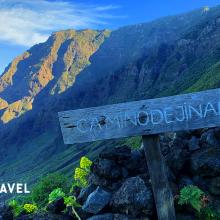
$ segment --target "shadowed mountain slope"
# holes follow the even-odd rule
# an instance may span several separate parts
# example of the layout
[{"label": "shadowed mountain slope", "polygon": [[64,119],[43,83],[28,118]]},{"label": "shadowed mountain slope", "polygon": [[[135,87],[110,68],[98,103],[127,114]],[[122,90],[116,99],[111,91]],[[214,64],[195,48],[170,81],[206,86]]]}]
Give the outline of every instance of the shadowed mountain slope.
[{"label": "shadowed mountain slope", "polygon": [[58,171],[71,174],[74,165],[81,156],[86,154],[90,157],[94,157],[104,146],[111,146],[123,144],[127,140],[116,140],[69,146],[64,146],[61,135],[57,115],[58,111],[88,107],[106,104],[164,96],[211,88],[215,88],[220,86],[219,62],[220,58],[220,8],[216,7],[205,13],[201,10],[182,15],[164,18],[148,23],[125,27],[111,32],[107,31],[75,31],[71,30],[58,32],[52,35],[47,42],[34,46],[22,56],[15,59],[6,70],[0,81],[0,106],[4,106],[0,112],[3,123],[0,124],[0,136],[1,140],[0,147],[1,170],[0,177],[7,180],[24,179],[29,182],[33,182],[40,176],[49,172]]}]

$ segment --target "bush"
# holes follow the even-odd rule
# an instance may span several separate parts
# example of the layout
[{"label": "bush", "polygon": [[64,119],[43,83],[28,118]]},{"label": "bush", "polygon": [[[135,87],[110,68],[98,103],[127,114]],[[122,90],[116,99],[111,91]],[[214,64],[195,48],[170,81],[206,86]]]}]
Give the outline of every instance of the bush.
[{"label": "bush", "polygon": [[192,208],[196,211],[196,215],[197,219],[204,220],[215,220],[220,219],[220,212],[216,211],[212,206],[210,203],[210,200],[208,196],[206,196],[204,192],[196,186],[190,185],[191,186],[187,186],[183,187],[180,191],[180,194],[178,204],[182,205],[187,204],[191,205]]},{"label": "bush", "polygon": [[23,210],[24,208],[25,213],[30,214],[35,213],[38,209],[36,205],[32,204],[26,204],[23,206]]},{"label": "bush", "polygon": [[63,192],[61,188],[56,188],[58,189],[54,189],[49,195],[49,203],[50,203],[56,200],[57,199],[62,197],[63,199],[65,197],[65,193]]},{"label": "bush", "polygon": [[182,205],[184,204],[188,204],[192,206],[196,211],[200,212],[200,210],[202,207],[202,197],[204,194],[204,192],[196,186],[190,185],[191,186],[186,186],[180,190],[180,196],[178,204]]},{"label": "bush", "polygon": [[34,202],[34,203],[38,204],[38,207],[44,207],[48,203],[48,199],[49,195],[53,190],[58,188],[62,188],[65,193],[69,192],[69,188],[68,180],[64,175],[56,173],[48,175],[40,180],[33,188],[31,195]]}]

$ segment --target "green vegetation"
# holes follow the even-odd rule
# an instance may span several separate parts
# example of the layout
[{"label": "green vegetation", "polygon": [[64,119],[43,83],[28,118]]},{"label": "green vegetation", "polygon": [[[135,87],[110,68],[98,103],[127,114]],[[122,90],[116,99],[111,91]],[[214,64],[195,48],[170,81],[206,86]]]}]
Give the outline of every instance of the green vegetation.
[{"label": "green vegetation", "polygon": [[80,204],[76,202],[76,198],[73,196],[65,196],[64,199],[65,204],[67,207],[70,206],[77,207],[81,207],[81,205]]},{"label": "green vegetation", "polygon": [[68,180],[64,175],[57,173],[53,173],[55,174],[51,174],[41,179],[35,186],[32,191],[31,196],[33,201],[40,207],[44,207],[48,203],[48,199],[49,195],[53,190],[58,188],[62,188],[64,192],[68,192],[70,187],[69,183],[68,185]]},{"label": "green vegetation", "polygon": [[65,197],[65,193],[63,192],[61,188],[56,188],[58,189],[54,189],[49,195],[49,203],[50,203],[61,197],[64,198]]},{"label": "green vegetation", "polygon": [[180,190],[180,196],[178,204],[182,205],[185,204],[190,204],[196,211],[200,212],[200,211],[202,207],[202,197],[204,196],[204,192],[201,190],[196,186],[187,186]]},{"label": "green vegetation", "polygon": [[24,208],[25,213],[30,214],[35,213],[38,209],[36,205],[32,204],[26,204],[23,206],[23,210]]},{"label": "green vegetation", "polygon": [[202,90],[204,90],[212,88],[218,88],[220,84],[220,73],[219,75],[220,67],[220,62],[217,63],[209,68],[209,70],[204,73],[198,81],[185,91],[190,92],[194,92]]},{"label": "green vegetation", "polygon": [[78,167],[75,169],[74,176],[74,182],[73,187],[76,186],[81,187],[79,188],[83,188],[87,186],[88,184],[88,176],[90,172],[91,164],[92,166],[92,161],[91,161],[86,157],[82,157],[80,161],[80,167]]},{"label": "green vegetation", "polygon": [[208,196],[202,190],[196,186],[190,185],[191,186],[186,186],[181,189],[178,203],[180,205],[189,205],[196,211],[196,215],[197,219],[202,220],[216,220],[220,219],[220,212],[216,211],[212,206],[212,204],[210,204],[210,200]]},{"label": "green vegetation", "polygon": [[18,205],[20,204],[14,199],[10,201],[9,200],[8,205],[12,208],[13,214],[15,217],[19,216],[22,212],[24,210],[22,205]]},{"label": "green vegetation", "polygon": [[125,145],[131,146],[132,149],[139,149],[141,146],[142,142],[142,138],[138,136],[139,137],[135,137],[127,138],[125,141]]},{"label": "green vegetation", "polygon": [[85,187],[89,184],[87,179],[90,172],[91,164],[92,166],[92,161],[87,158],[88,157],[83,156],[80,160],[79,167],[76,168],[74,174],[74,180],[72,184],[73,185],[72,189],[67,177],[59,173],[55,173],[48,175],[45,177],[40,179],[38,183],[34,186],[29,196],[19,196],[13,199],[8,201],[8,205],[12,208],[14,217],[17,217],[23,214],[31,214],[36,212],[39,210],[44,210],[48,204],[54,201],[59,198],[63,198],[64,202],[67,207],[71,206],[73,214],[75,215],[78,220],[81,220],[77,213],[75,209],[82,206],[77,202],[75,197],[69,194],[74,186],[81,187]]}]

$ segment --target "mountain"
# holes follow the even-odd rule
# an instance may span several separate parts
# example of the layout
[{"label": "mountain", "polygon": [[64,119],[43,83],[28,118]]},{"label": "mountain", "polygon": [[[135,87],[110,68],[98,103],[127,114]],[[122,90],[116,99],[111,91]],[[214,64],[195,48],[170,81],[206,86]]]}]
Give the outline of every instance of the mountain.
[{"label": "mountain", "polygon": [[32,109],[32,104],[35,98],[45,87],[50,86],[49,94],[53,95],[61,93],[73,85],[75,80],[75,76],[87,66],[90,64],[89,61],[90,56],[97,50],[104,40],[109,35],[109,31],[98,31],[86,30],[80,31],[68,30],[66,31],[56,32],[44,43],[34,46],[29,50],[20,56],[17,57],[5,70],[0,80],[0,94],[3,99],[7,100],[9,104],[4,111],[1,118],[4,124]]},{"label": "mountain", "polygon": [[57,116],[57,112],[67,110],[101,105],[170,95],[218,87],[220,86],[219,62],[220,58],[220,7],[215,7],[206,12],[201,9],[186,14],[164,18],[148,23],[139,24],[120,28],[114,31],[107,31],[83,30],[77,31],[71,30],[56,32],[44,43],[36,45],[22,55],[16,58],[6,69],[0,79],[0,113],[1,117],[0,130],[0,158],[1,162],[0,169],[0,176],[2,180],[20,180],[34,183],[40,176],[51,172],[60,171],[71,175],[73,169],[79,158],[85,154],[92,158],[104,147],[109,146],[122,145],[132,140],[130,139],[114,140],[65,146],[62,139]]}]

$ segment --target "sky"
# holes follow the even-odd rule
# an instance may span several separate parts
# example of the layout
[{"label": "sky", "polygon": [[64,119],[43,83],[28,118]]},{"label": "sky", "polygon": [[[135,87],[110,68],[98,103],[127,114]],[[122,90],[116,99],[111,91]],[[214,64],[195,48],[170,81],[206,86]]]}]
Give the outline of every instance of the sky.
[{"label": "sky", "polygon": [[83,29],[87,28],[98,29],[116,29],[121,26],[139,23],[146,22],[165,16],[174,15],[207,6],[211,7],[220,4],[220,0],[0,0],[0,74],[3,72],[5,67],[16,57],[35,44],[46,41],[50,34],[55,31],[67,29]]}]

